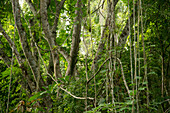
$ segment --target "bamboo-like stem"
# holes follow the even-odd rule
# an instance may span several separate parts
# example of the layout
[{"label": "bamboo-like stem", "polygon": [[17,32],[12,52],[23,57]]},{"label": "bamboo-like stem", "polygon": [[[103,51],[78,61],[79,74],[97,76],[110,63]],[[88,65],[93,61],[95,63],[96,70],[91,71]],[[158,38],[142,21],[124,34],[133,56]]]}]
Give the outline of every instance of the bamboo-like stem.
[{"label": "bamboo-like stem", "polygon": [[[109,97],[108,99],[109,95],[109,91],[108,93],[109,88],[108,90],[109,82],[109,69],[106,74],[106,104],[109,103]],[[109,50],[109,42],[110,40],[108,36],[107,41],[107,51],[110,51]],[[107,63],[106,67],[108,70],[109,66],[109,63]],[[107,54],[106,59],[108,55],[109,57],[109,53],[108,52],[105,54]]]},{"label": "bamboo-like stem", "polygon": [[146,57],[145,48],[144,40],[143,31],[143,24],[142,11],[142,4],[141,0],[140,0],[140,4],[141,14],[141,26],[142,40],[143,50],[144,64],[144,81],[146,78],[147,85],[146,83],[147,91],[147,109],[149,106],[149,89],[148,85],[147,72],[147,64],[146,59],[147,61]]},{"label": "bamboo-like stem", "polygon": [[129,11],[128,15],[129,19],[128,17],[129,29],[129,36],[130,50],[130,60],[131,74],[131,84],[133,84],[133,73],[132,60],[132,54],[131,41],[131,33],[130,20],[130,11],[129,0],[128,1],[128,13]]},{"label": "bamboo-like stem", "polygon": [[162,50],[161,62],[162,60],[162,71],[161,69],[162,73],[161,71],[162,79],[162,85],[161,92],[161,96],[164,97],[164,55],[162,54],[164,54]]},{"label": "bamboo-like stem", "polygon": [[[11,83],[12,75],[13,69],[12,71],[14,60],[14,51],[15,43],[14,43],[12,49],[12,54],[11,67],[10,76],[10,80],[8,90],[8,95],[7,106],[6,113],[8,113],[9,107],[10,94],[11,88]],[[15,24],[14,26],[14,40],[15,42]]]},{"label": "bamboo-like stem", "polygon": [[[111,89],[112,101],[112,105],[113,103],[115,107],[114,97],[114,93],[113,90],[114,86],[113,81],[113,74],[112,69],[113,71],[112,62],[112,54],[111,50],[112,52],[111,46],[112,46],[110,41],[110,54],[109,52],[110,56],[109,54],[110,58],[109,67],[110,76],[111,82],[110,80],[111,84]],[[115,71],[115,70],[114,69],[114,71]]]},{"label": "bamboo-like stem", "polygon": [[[136,73],[137,75],[136,70],[136,62],[137,64],[136,57],[136,35],[135,31],[136,33],[135,28],[135,0],[133,0],[133,17],[134,31],[134,58],[135,62],[134,60],[135,64],[135,65],[134,69],[135,67],[134,72],[134,79],[133,80],[135,84],[136,81]],[[134,110],[134,105],[135,107],[134,102],[135,97],[134,90],[135,92],[135,87],[137,84],[134,85],[133,83],[133,98],[132,109],[132,113],[136,112]]]},{"label": "bamboo-like stem", "polygon": [[139,96],[138,98],[139,94],[138,96],[139,91],[138,93],[138,88],[140,84],[140,54],[139,41],[139,33],[140,19],[140,4],[139,0],[138,1],[138,26],[137,37],[138,35],[137,40],[137,48],[138,54],[137,52],[138,56],[138,73],[139,79],[139,83],[137,83],[137,78],[136,81],[136,88],[137,94],[136,94],[137,108],[137,113],[139,113],[139,104],[138,100]]},{"label": "bamboo-like stem", "polygon": [[139,39],[139,35],[140,31],[139,33],[140,27],[139,29],[140,23],[140,1],[138,1],[138,35],[137,33],[138,36],[137,41],[138,55],[138,73],[139,79],[138,86],[139,88],[140,82],[140,48]]}]

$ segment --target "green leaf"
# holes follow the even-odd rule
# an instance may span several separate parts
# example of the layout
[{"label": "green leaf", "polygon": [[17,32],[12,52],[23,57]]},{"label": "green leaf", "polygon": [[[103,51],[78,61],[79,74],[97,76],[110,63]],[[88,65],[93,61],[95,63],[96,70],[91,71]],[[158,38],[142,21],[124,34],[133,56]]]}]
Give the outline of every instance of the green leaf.
[{"label": "green leaf", "polygon": [[41,96],[39,91],[38,93],[29,98],[28,102],[29,101],[31,101],[36,99]]},{"label": "green leaf", "polygon": [[141,87],[143,88],[138,88],[138,90],[145,90],[146,87]]},{"label": "green leaf", "polygon": [[69,81],[70,76],[66,76],[65,79],[65,81]]},{"label": "green leaf", "polygon": [[137,79],[142,79],[142,77],[136,76]]},{"label": "green leaf", "polygon": [[32,106],[37,102],[35,101],[30,105]]},{"label": "green leaf", "polygon": [[99,15],[97,14],[94,19],[95,24],[98,24],[99,22]]},{"label": "green leaf", "polygon": [[44,91],[39,94],[42,95],[48,92],[49,91]]},{"label": "green leaf", "polygon": [[108,70],[103,70],[99,72],[104,73]]},{"label": "green leaf", "polygon": [[157,75],[157,73],[153,71],[151,72],[149,72],[148,75]]},{"label": "green leaf", "polygon": [[143,84],[148,84],[148,82],[143,82]]},{"label": "green leaf", "polygon": [[100,98],[100,102],[99,100],[98,105],[102,104],[106,101],[105,100],[104,98]]},{"label": "green leaf", "polygon": [[124,107],[120,109],[119,112],[125,110],[127,108],[125,107]]}]

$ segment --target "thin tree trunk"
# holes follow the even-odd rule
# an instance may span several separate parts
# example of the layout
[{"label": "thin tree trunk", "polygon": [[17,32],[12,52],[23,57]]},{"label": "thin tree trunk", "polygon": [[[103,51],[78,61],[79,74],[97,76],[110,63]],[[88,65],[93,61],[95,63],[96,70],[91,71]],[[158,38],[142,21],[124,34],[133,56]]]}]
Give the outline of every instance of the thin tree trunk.
[{"label": "thin tree trunk", "polygon": [[[106,74],[106,104],[109,103],[109,70],[110,72],[109,67],[109,63],[107,63],[106,67],[108,70]],[[107,51],[109,51],[109,46],[110,38],[108,36],[107,41]],[[105,53],[107,54],[106,59],[108,55],[109,57],[109,52]]]},{"label": "thin tree trunk", "polygon": [[[96,70],[98,67],[97,62],[101,57],[101,52],[103,51],[104,47],[106,41],[105,38],[107,34],[106,35],[107,28],[109,24],[108,21],[109,23],[109,15],[110,15],[108,12],[106,19],[104,29],[103,29],[101,38],[99,42],[99,47],[98,45],[97,51],[93,60],[93,63],[91,69],[95,68]],[[114,6],[115,8],[118,2],[118,0],[115,0],[114,2]]]},{"label": "thin tree trunk", "polygon": [[86,75],[86,87],[85,98],[86,96],[85,103],[85,111],[89,110],[87,109],[88,103],[87,103],[88,89],[88,83],[87,85],[88,77],[88,65],[87,61],[88,53],[88,49],[87,45],[85,41],[84,32],[85,30],[83,25],[83,34],[82,32],[83,38],[83,42],[86,49],[85,61],[85,65],[86,71],[85,69]]},{"label": "thin tree trunk", "polygon": [[126,81],[126,77],[125,79],[123,68],[121,60],[118,58],[117,59],[119,62],[121,67],[121,71],[123,79],[124,84],[128,93],[129,97],[131,97],[130,94],[129,88]]},{"label": "thin tree trunk", "polygon": [[139,83],[137,83],[138,82],[136,77],[136,92],[137,92],[136,96],[137,106],[137,113],[139,113],[139,104],[138,100],[139,96],[138,98],[139,94],[138,96],[139,93],[137,88],[139,87],[140,83],[140,54],[139,41],[139,33],[140,19],[140,4],[139,0],[138,1],[138,26],[137,37],[138,35],[137,40],[137,50],[138,54],[137,52],[138,56],[138,73],[139,79]]},{"label": "thin tree trunk", "polygon": [[[112,0],[112,15],[113,17],[112,17],[111,23],[114,23],[112,24],[112,30],[114,31],[112,32],[111,38],[113,37],[114,39],[111,39],[112,41],[111,42],[114,40],[114,67],[113,67],[113,71],[114,73],[112,73],[112,79],[113,79],[113,75],[114,73],[116,74],[116,52],[117,52],[116,49],[117,48],[117,38],[116,38],[115,31],[116,31],[116,26],[115,26],[115,0]],[[113,92],[113,100],[112,100],[115,107],[115,98],[114,98],[114,92]],[[114,81],[112,80],[112,88],[114,88]],[[117,113],[117,110],[115,109],[115,113]],[[113,46],[113,45],[112,45],[113,43],[111,43],[111,46]],[[112,51],[112,47],[111,47],[111,51]],[[112,57],[111,57],[112,58]],[[113,89],[112,89],[113,90]]]},{"label": "thin tree trunk", "polygon": [[[163,99],[164,95],[164,54],[163,47],[162,48],[162,53],[161,57],[162,65],[162,70],[161,75],[162,73],[162,82],[161,95]],[[163,44],[161,45],[163,46]]]},{"label": "thin tree trunk", "polygon": [[[55,36],[50,30],[50,27],[47,16],[47,0],[40,0],[40,10],[41,20],[43,24],[42,25],[42,26],[46,39],[48,42],[52,56],[54,68],[54,75],[56,80],[58,77],[61,77],[61,72],[59,64],[59,58],[57,50],[55,49],[56,45]],[[56,24],[55,22],[54,25]]]},{"label": "thin tree trunk", "polygon": [[39,73],[38,70],[39,72],[38,68],[37,63],[33,56],[32,55],[31,50],[30,52],[30,48],[27,41],[27,36],[25,31],[22,25],[21,18],[21,14],[20,16],[21,11],[20,10],[19,1],[15,0],[12,0],[12,4],[14,17],[15,22],[19,35],[23,51],[25,56],[32,71],[34,79],[36,83],[36,87],[39,87],[39,81],[37,81],[38,73]]},{"label": "thin tree trunk", "polygon": [[73,27],[74,27],[73,32],[72,39],[72,43],[70,53],[70,59],[68,63],[67,71],[66,72],[66,76],[69,75],[73,76],[74,69],[76,65],[78,52],[79,50],[80,37],[81,29],[81,19],[82,15],[81,14],[81,10],[79,10],[81,9],[82,5],[81,0],[77,0],[76,7],[79,8],[80,8],[80,9],[77,9],[75,12],[75,13],[77,16],[75,18],[74,23],[75,23]]},{"label": "thin tree trunk", "polygon": [[135,64],[135,65],[134,69],[135,67],[134,72],[134,79],[131,81],[135,81],[133,83],[133,98],[132,109],[132,113],[136,112],[134,110],[135,105],[134,104],[135,99],[134,101],[135,97],[135,93],[134,95],[135,87],[134,89],[135,85],[136,73],[136,43],[135,45],[136,40],[135,27],[135,0],[133,0],[133,19],[134,33],[134,58],[135,62],[134,60]]},{"label": "thin tree trunk", "polygon": [[[115,107],[115,101],[114,92],[113,88],[114,89],[113,74],[114,74],[116,70],[116,65],[115,67],[116,63],[116,39],[115,35],[116,36],[114,32],[115,30],[115,4],[114,6],[115,2],[114,0],[113,0],[109,2],[108,3],[108,9],[109,11],[107,12],[111,13],[109,15],[110,27],[109,25],[110,37],[110,50],[109,54],[110,58],[110,65],[109,63],[110,67],[109,65],[110,69],[110,77],[111,81],[110,79],[111,85],[111,91],[112,99],[112,103]],[[113,44],[114,46],[114,55],[112,51],[113,49]],[[112,60],[113,54],[114,56],[114,60]],[[117,112],[115,108],[115,113]],[[114,40],[114,44],[113,42]]]},{"label": "thin tree trunk", "polygon": [[140,4],[141,14],[141,26],[142,40],[143,50],[144,64],[144,81],[146,78],[147,85],[146,83],[147,91],[146,95],[147,93],[147,109],[149,106],[149,89],[148,85],[147,72],[147,62],[145,50],[144,38],[143,33],[143,24],[142,11],[142,4],[141,0],[140,0]]},{"label": "thin tree trunk", "polygon": [[132,60],[132,54],[131,41],[131,33],[130,20],[130,11],[129,0],[128,1],[128,16],[129,16],[128,20],[129,26],[128,25],[129,29],[129,35],[130,49],[130,58],[131,72],[131,84],[133,84],[133,73]]},{"label": "thin tree trunk", "polygon": [[[11,65],[10,78],[9,86],[8,91],[8,95],[7,106],[6,113],[8,113],[9,107],[10,96],[11,86],[11,82],[13,70],[12,71],[14,60],[14,49],[15,45],[13,45],[12,50],[12,56]],[[14,27],[14,40],[15,40],[15,25]],[[14,41],[12,41],[14,42],[16,41]]]}]

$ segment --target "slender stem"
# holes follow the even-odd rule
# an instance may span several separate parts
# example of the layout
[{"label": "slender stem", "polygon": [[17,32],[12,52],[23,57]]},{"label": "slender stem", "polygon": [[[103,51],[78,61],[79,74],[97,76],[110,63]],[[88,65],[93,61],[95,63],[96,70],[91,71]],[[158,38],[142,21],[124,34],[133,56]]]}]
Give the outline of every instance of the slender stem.
[{"label": "slender stem", "polygon": [[[138,33],[137,44],[138,48],[137,46],[138,50],[138,75],[140,79],[140,49],[139,38],[139,31],[140,27],[139,29],[140,23],[140,2],[138,0],[138,5],[139,3],[138,8]],[[140,84],[140,80],[139,78],[138,86],[138,88]]]},{"label": "slender stem", "polygon": [[133,73],[132,60],[132,54],[131,41],[131,30],[130,23],[131,25],[130,20],[130,11],[129,0],[128,1],[128,13],[129,11],[128,15],[129,19],[128,17],[129,27],[129,36],[130,50],[130,58],[131,72],[131,84],[133,84]]},{"label": "slender stem", "polygon": [[136,95],[137,107],[137,113],[139,113],[139,104],[138,100],[139,96],[138,98],[139,94],[138,96],[139,91],[138,93],[138,88],[140,84],[140,54],[139,41],[139,33],[140,19],[140,3],[138,0],[138,26],[137,37],[138,35],[137,40],[137,48],[138,54],[137,52],[138,56],[138,73],[139,79],[139,83],[137,83],[138,82],[136,78],[136,89],[137,93]]},{"label": "slender stem", "polygon": [[[134,31],[134,61],[135,59],[134,63],[135,61],[135,66],[134,77],[133,81],[137,82],[136,81],[136,35],[135,31],[136,33],[135,28],[135,0],[133,0],[133,17]],[[134,110],[134,101],[135,93],[134,95],[135,85],[138,85],[136,84],[134,85],[133,83],[133,98],[132,109],[132,113],[136,112]]]},{"label": "slender stem", "polygon": [[[108,89],[109,83],[109,69],[106,74],[106,104],[109,102],[108,97],[109,99],[109,94],[108,90],[110,89]],[[107,41],[107,51],[110,51],[109,50],[109,42],[110,40],[108,36]],[[106,67],[108,70],[109,66],[109,63],[107,63]],[[108,55],[109,57],[109,53],[108,52],[105,54],[107,54],[106,59]]]},{"label": "slender stem", "polygon": [[[115,28],[116,30],[115,25],[115,2],[116,1],[112,0],[112,8],[113,12],[112,10],[113,15],[112,13],[113,17],[112,19],[113,23],[113,27],[112,25],[113,32],[112,35],[114,39],[114,58],[115,56],[114,61],[114,66],[113,71],[115,74],[116,68],[116,53],[117,53],[116,49],[117,45],[116,47],[117,43],[116,45],[117,42],[115,41],[117,41],[115,33]],[[113,102],[115,107],[115,105],[114,98],[115,100],[114,95],[114,91],[113,94]],[[112,81],[113,88],[114,88],[114,85],[113,80]],[[115,108],[115,113],[117,113],[116,109]],[[112,74],[112,79],[113,79],[113,73]],[[112,40],[113,42],[113,39]],[[112,89],[112,90],[113,90],[113,89]]]},{"label": "slender stem", "polygon": [[162,74],[161,72],[162,76],[162,83],[161,94],[162,92],[161,96],[164,97],[164,54],[162,50],[162,58],[161,56],[162,62]]},{"label": "slender stem", "polygon": [[[85,46],[86,50],[85,60],[86,74],[86,80],[87,82],[88,80],[88,69],[87,65],[88,67],[87,61],[88,53],[88,49],[87,45],[85,41],[84,32],[85,30],[83,25],[83,35],[82,33],[83,37],[83,42]],[[86,81],[86,94],[85,97],[86,97],[85,102],[85,109],[87,112],[87,99],[88,89],[88,85]]]},{"label": "slender stem", "polygon": [[48,72],[47,67],[45,64],[45,63],[42,57],[39,49],[36,42],[35,41],[35,45],[38,51],[39,56],[41,59],[45,68],[46,72],[46,74],[50,76],[52,80],[56,83],[59,88],[74,98],[79,99],[87,99],[94,100],[94,98],[88,97],[78,97],[74,95],[70,92],[65,89],[60,85],[58,83],[54,77]]},{"label": "slender stem", "polygon": [[[14,59],[14,50],[15,44],[13,44],[12,51],[12,57],[11,66],[10,79],[8,91],[8,97],[7,106],[6,113],[8,113],[9,107],[10,93],[11,89],[11,85],[12,73],[13,69],[12,71]],[[15,39],[15,25],[14,27],[14,41]]]},{"label": "slender stem", "polygon": [[121,67],[121,71],[124,83],[125,86],[128,93],[129,97],[131,97],[130,94],[129,88],[126,81],[126,77],[125,79],[123,68],[121,60],[118,58],[117,59],[119,62]]},{"label": "slender stem", "polygon": [[143,49],[144,63],[144,74],[145,72],[144,77],[144,81],[146,78],[147,85],[146,83],[147,91],[146,95],[147,93],[147,109],[149,106],[149,89],[148,85],[147,72],[147,62],[145,61],[147,61],[146,57],[145,48],[144,40],[143,31],[143,24],[142,11],[142,4],[141,0],[140,0],[140,4],[141,14],[141,26],[142,40]]}]

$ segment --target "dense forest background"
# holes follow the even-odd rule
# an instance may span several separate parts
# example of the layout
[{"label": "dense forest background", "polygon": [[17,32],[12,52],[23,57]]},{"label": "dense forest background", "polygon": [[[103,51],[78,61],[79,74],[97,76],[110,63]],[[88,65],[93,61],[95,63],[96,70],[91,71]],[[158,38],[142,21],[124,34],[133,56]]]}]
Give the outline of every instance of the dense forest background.
[{"label": "dense forest background", "polygon": [[170,54],[169,19],[170,15],[169,0],[0,0],[0,113],[6,113],[30,112],[35,113],[84,113],[140,113],[170,113]]}]

